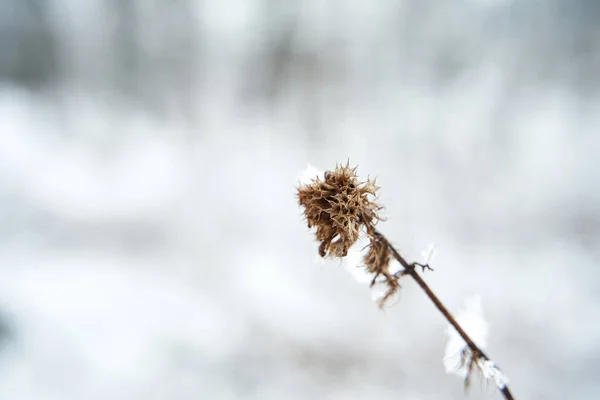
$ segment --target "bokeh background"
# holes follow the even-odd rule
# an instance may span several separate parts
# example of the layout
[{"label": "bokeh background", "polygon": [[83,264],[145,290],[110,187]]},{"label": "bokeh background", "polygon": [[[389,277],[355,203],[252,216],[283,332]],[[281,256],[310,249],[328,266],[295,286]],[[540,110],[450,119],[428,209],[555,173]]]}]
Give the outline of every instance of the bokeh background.
[{"label": "bokeh background", "polygon": [[[381,312],[371,300],[371,293],[335,262],[316,263],[317,245],[307,230],[295,198],[296,179],[309,162],[323,171],[349,159],[363,178],[377,176],[387,221],[380,226],[407,258],[417,260],[429,243],[437,244],[438,254],[426,279],[451,310],[458,311],[468,296],[479,294],[490,329],[488,352],[507,374],[516,399],[600,399],[600,178],[600,2],[593,0],[405,0],[401,1],[307,0],[1,0],[0,11],[0,400],[179,399],[464,399],[461,380],[443,371],[446,322],[414,283],[406,282],[397,303]],[[500,398],[493,385],[475,381],[469,399]]]}]

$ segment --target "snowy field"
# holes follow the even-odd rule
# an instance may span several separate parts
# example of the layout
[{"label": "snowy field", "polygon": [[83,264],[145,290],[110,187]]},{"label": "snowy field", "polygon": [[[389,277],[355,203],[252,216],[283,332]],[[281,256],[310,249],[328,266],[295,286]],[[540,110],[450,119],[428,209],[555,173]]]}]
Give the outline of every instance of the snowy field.
[{"label": "snowy field", "polygon": [[[395,304],[382,311],[372,302],[372,292],[333,260],[322,263],[295,199],[296,180],[309,163],[323,171],[349,159],[361,177],[376,176],[386,220],[379,226],[408,260],[420,261],[430,242],[438,250],[426,280],[450,309],[458,313],[469,298],[477,295],[489,330],[485,350],[507,375],[515,399],[600,399],[600,157],[600,28],[600,7],[593,1],[468,1],[414,0],[374,2],[268,1],[77,1],[39,0],[36,7],[12,0],[0,7],[0,208],[0,400],[373,399],[442,400],[465,398],[461,379],[444,371],[447,323],[416,285],[406,281]],[[468,399],[501,399],[493,384],[474,378]]]}]

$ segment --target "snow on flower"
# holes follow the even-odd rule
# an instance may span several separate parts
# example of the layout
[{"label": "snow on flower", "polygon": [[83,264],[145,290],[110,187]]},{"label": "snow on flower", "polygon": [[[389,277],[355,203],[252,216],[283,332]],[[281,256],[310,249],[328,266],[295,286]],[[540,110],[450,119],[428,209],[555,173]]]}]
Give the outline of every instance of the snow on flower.
[{"label": "snow on flower", "polygon": [[311,183],[312,179],[314,179],[318,177],[322,178],[324,173],[312,165],[313,164],[308,163],[307,166],[303,172],[298,176],[296,180],[299,185],[306,185]]},{"label": "snow on flower", "polygon": [[369,273],[364,266],[364,258],[368,251],[366,247],[369,243],[368,239],[365,235],[361,235],[358,240],[349,250],[347,255],[342,260],[342,267],[351,274],[356,281],[360,284],[370,284],[373,278],[373,274]]}]

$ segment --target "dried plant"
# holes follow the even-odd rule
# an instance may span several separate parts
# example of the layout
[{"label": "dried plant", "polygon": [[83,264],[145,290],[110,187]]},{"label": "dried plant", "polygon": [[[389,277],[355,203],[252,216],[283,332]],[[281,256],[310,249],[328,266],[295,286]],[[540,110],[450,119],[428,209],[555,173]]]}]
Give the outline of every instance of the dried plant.
[{"label": "dried plant", "polygon": [[319,247],[319,254],[323,257],[328,255],[338,257],[345,257],[350,247],[358,240],[360,228],[365,222],[369,224],[379,219],[377,212],[380,208],[376,203],[369,199],[368,195],[375,196],[378,187],[369,180],[365,183],[359,183],[355,172],[356,168],[351,168],[347,164],[345,167],[337,166],[334,172],[326,172],[322,182],[318,176],[311,185],[299,187],[298,198],[300,203],[303,207],[309,228],[316,227],[316,237],[321,243]]},{"label": "dried plant", "polygon": [[[393,294],[397,293],[400,288],[399,280],[407,275],[415,280],[464,341],[465,345],[461,353],[461,364],[457,367],[465,369],[465,390],[469,387],[472,374],[476,368],[485,379],[493,379],[496,385],[506,399],[513,399],[505,377],[500,370],[473,341],[432,291],[417,271],[416,267],[431,270],[428,263],[408,263],[390,243],[386,237],[375,228],[381,219],[379,212],[382,208],[376,201],[378,188],[374,180],[359,181],[356,172],[356,167],[352,168],[348,161],[345,165],[336,165],[334,171],[327,171],[322,178],[315,176],[310,182],[299,185],[297,193],[299,204],[303,208],[308,227],[314,229],[316,238],[320,243],[319,252],[320,257],[341,258],[346,257],[350,248],[357,242],[361,234],[366,235],[369,241],[368,250],[363,259],[363,268],[374,277],[370,284],[382,283],[386,285],[386,294],[378,300],[382,308]],[[390,265],[393,258],[403,267],[399,272],[390,273]]]}]

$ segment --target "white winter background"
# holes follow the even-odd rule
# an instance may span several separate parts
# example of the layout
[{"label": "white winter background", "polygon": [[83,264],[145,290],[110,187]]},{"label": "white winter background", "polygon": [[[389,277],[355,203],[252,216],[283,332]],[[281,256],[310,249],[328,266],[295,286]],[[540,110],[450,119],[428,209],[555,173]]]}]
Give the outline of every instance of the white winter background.
[{"label": "white winter background", "polygon": [[[349,159],[363,178],[377,176],[387,221],[379,227],[409,260],[419,260],[421,251],[434,242],[439,250],[426,280],[451,310],[458,312],[469,296],[478,296],[490,330],[486,349],[507,375],[516,399],[600,399],[600,181],[597,176],[600,166],[600,3],[594,0],[412,0],[396,1],[286,0],[3,0],[0,9],[0,400],[182,399],[464,399],[462,381],[443,369],[447,323],[415,284],[407,281],[396,304],[381,312],[371,300],[371,293],[335,263],[316,263],[317,244],[307,230],[295,197],[296,179],[309,162],[323,171]],[[474,379],[468,399],[500,399],[493,385]]]}]

